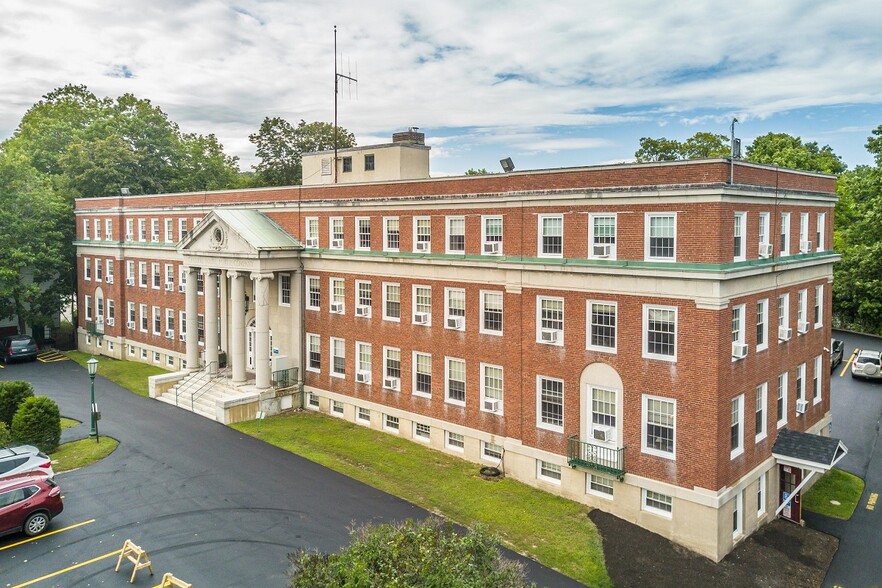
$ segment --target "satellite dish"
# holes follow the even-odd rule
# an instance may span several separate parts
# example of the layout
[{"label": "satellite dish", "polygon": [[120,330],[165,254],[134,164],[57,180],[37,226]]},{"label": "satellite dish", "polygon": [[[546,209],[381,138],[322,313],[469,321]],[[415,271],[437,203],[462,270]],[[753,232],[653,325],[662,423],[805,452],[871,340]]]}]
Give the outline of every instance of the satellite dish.
[{"label": "satellite dish", "polygon": [[500,160],[500,163],[504,172],[508,173],[514,170],[514,165],[511,157]]}]

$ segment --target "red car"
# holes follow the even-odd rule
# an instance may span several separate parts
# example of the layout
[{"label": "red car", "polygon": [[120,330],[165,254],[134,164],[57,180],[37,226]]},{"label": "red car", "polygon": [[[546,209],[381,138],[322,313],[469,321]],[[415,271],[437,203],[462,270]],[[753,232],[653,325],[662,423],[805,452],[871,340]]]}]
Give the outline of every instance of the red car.
[{"label": "red car", "polygon": [[51,519],[61,513],[63,509],[61,490],[55,482],[43,472],[30,472],[16,475],[0,480],[0,536],[21,531],[29,536],[38,535],[46,530]]}]

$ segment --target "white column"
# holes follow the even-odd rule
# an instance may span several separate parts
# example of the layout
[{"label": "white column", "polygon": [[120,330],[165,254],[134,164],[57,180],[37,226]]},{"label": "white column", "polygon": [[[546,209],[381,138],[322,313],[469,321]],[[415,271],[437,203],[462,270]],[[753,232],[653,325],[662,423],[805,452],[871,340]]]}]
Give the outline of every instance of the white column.
[{"label": "white column", "polygon": [[202,269],[204,288],[205,312],[204,319],[205,341],[205,361],[211,375],[217,374],[218,365],[218,299],[217,282],[218,270],[214,269]]},{"label": "white column", "polygon": [[193,267],[187,267],[186,299],[185,308],[187,325],[186,330],[186,355],[187,369],[192,371],[199,370],[198,324],[198,310],[197,285],[199,268]]},{"label": "white column", "polygon": [[256,318],[255,323],[254,346],[255,368],[256,386],[259,390],[269,388],[271,384],[271,368],[269,342],[269,282],[273,274],[252,273],[251,277],[255,281],[254,290],[254,299]]},{"label": "white column", "polygon": [[245,276],[240,272],[231,271],[227,273],[231,280],[231,293],[230,358],[232,369],[232,382],[236,384],[245,382],[246,376],[245,339],[246,335],[245,314]]}]

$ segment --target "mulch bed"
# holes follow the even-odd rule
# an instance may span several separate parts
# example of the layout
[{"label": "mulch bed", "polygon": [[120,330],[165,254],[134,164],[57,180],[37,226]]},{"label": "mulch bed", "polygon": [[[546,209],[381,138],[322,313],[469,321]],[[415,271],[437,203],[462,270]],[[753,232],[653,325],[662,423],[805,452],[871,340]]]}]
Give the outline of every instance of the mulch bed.
[{"label": "mulch bed", "polygon": [[603,548],[608,573],[615,587],[620,588],[652,586],[656,588],[762,587],[777,588],[803,588],[821,585],[840,541],[829,535],[777,519],[761,527],[718,564],[649,531],[595,508],[588,516],[594,522],[603,538]]}]

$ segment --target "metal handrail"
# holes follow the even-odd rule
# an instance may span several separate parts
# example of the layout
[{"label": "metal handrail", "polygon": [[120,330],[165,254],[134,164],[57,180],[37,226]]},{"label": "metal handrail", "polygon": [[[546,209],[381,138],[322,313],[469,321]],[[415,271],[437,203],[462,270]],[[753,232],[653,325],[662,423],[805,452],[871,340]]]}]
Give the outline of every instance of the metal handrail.
[{"label": "metal handrail", "polygon": [[298,374],[298,367],[293,367],[273,372],[272,371],[271,382],[272,387],[277,390],[293,387],[297,384]]},{"label": "metal handrail", "polygon": [[227,367],[218,370],[214,376],[210,377],[208,381],[204,383],[201,387],[191,394],[191,412],[195,404],[195,400],[199,398],[211,389],[214,383],[220,381],[227,380],[231,371],[231,367]]},{"label": "metal handrail", "polygon": [[587,442],[580,441],[576,435],[568,437],[568,463],[574,467],[581,466],[614,475],[621,480],[625,474],[624,455],[624,448],[613,448]]},{"label": "metal handrail", "polygon": [[178,406],[178,398],[184,390],[187,390],[196,384],[195,376],[202,373],[208,371],[214,362],[210,362],[197,371],[191,374],[190,375],[190,379],[183,386],[176,388],[175,399],[175,405]]}]

